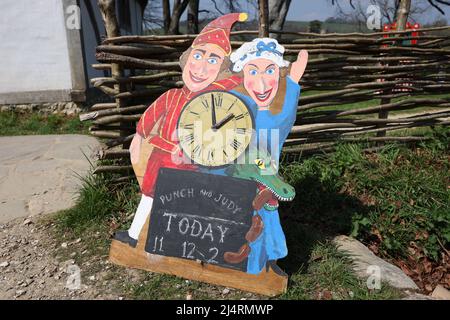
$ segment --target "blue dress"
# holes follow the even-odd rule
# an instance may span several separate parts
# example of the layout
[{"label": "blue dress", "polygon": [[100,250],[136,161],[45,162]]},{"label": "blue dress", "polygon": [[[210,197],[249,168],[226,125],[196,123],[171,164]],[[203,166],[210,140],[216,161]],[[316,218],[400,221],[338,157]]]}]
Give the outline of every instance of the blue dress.
[{"label": "blue dress", "polygon": [[[300,94],[300,85],[293,81],[288,75],[284,104],[281,112],[275,115],[268,110],[258,111],[255,103],[250,97],[231,91],[243,99],[254,113],[255,118],[256,140],[260,149],[266,147],[278,166],[280,156],[282,147],[291,129],[295,122],[297,111],[298,101]],[[248,258],[247,268],[247,272],[251,274],[258,274],[262,271],[268,260],[276,260],[286,257],[288,253],[286,243],[286,239],[280,223],[278,210],[268,210],[263,208],[253,213],[260,215],[264,224],[263,232],[254,242],[250,243],[251,251]]]}]

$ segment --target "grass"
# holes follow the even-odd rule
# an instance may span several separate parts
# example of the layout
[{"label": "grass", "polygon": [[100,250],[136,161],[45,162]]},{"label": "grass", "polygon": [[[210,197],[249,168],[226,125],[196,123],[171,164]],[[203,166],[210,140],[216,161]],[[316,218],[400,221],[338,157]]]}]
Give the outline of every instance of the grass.
[{"label": "grass", "polygon": [[[382,284],[380,290],[369,290],[365,281],[355,277],[350,268],[351,261],[348,257],[337,251],[334,245],[329,242],[322,243],[317,242],[313,245],[309,260],[296,272],[290,275],[289,288],[286,294],[282,295],[280,299],[293,299],[360,300],[398,299],[402,296],[400,292],[386,284]],[[307,231],[303,230],[304,234]]]},{"label": "grass", "polygon": [[[349,258],[337,251],[331,240],[336,235],[350,235],[377,249],[379,255],[388,259],[398,259],[407,257],[412,245],[432,261],[438,261],[444,247],[450,245],[450,223],[448,213],[450,209],[450,160],[449,156],[450,136],[448,128],[437,128],[426,132],[433,140],[421,143],[412,148],[394,144],[386,145],[379,153],[365,154],[361,151],[364,146],[353,144],[343,144],[331,155],[319,155],[284,164],[282,173],[288,182],[296,187],[297,195],[292,203],[281,203],[280,216],[287,239],[290,254],[278,263],[290,275],[289,292],[277,298],[286,299],[391,299],[400,297],[401,293],[384,284],[380,290],[368,290],[365,281],[355,277],[351,271]],[[59,235],[71,239],[82,238],[91,253],[106,257],[113,230],[127,228],[139,201],[138,186],[134,180],[118,184],[111,183],[115,176],[106,175],[85,177],[76,206],[57,215]],[[183,299],[189,294],[195,299],[251,299],[260,297],[232,289],[228,295],[222,295],[223,288],[170,276],[144,272],[144,280],[137,282],[125,281],[120,289],[128,298],[143,299]],[[88,259],[78,254],[76,259]],[[118,274],[123,273],[123,269],[118,268]]]},{"label": "grass", "polygon": [[57,114],[43,115],[34,113],[28,114],[20,114],[13,112],[0,112],[0,136],[31,135],[63,134],[87,134],[88,132],[89,122],[81,122],[77,116],[66,116]]},{"label": "grass", "polygon": [[284,173],[290,183],[297,185],[298,193],[288,213],[302,219],[304,223],[309,223],[313,226],[330,234],[346,233],[378,247],[380,255],[389,258],[406,257],[413,243],[423,254],[434,261],[438,261],[444,247],[450,245],[450,176],[450,161],[449,156],[450,136],[448,128],[442,128],[427,134],[435,138],[431,142],[419,144],[416,148],[412,149],[393,144],[388,145],[376,154],[364,155],[361,151],[362,146],[351,144],[343,144],[330,156],[317,156],[304,160],[301,164],[297,163],[290,164],[284,167]]},{"label": "grass", "polygon": [[61,212],[58,216],[58,224],[62,230],[69,230],[74,237],[78,237],[83,235],[93,227],[95,228],[107,222],[110,224],[124,226],[128,215],[134,211],[139,199],[138,193],[139,189],[137,183],[129,182],[118,184],[112,183],[113,176],[105,175],[90,175],[82,179],[82,184],[76,204],[73,208]]}]

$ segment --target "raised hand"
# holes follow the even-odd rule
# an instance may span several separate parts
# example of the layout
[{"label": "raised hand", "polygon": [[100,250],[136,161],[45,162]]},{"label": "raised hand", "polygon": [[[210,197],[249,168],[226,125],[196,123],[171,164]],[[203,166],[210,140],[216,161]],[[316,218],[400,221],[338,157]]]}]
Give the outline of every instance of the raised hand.
[{"label": "raised hand", "polygon": [[291,64],[290,76],[294,81],[298,83],[303,75],[305,71],[308,61],[308,54],[307,50],[301,50],[298,55],[297,60]]}]

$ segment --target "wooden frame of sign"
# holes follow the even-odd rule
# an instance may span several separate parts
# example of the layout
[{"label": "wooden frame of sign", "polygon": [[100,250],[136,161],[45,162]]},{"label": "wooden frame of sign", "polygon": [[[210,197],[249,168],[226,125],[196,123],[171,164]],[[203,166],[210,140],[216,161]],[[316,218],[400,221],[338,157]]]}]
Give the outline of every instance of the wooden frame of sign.
[{"label": "wooden frame of sign", "polygon": [[240,289],[246,291],[269,296],[275,296],[286,292],[288,278],[275,274],[271,268],[267,273],[265,269],[258,275],[254,275],[239,271],[185,259],[152,254],[145,252],[145,245],[147,237],[149,218],[140,234],[136,248],[133,248],[128,245],[116,240],[112,241],[109,257],[111,262],[122,266],[178,276],[183,278]]}]

